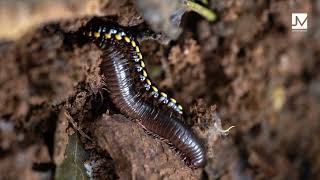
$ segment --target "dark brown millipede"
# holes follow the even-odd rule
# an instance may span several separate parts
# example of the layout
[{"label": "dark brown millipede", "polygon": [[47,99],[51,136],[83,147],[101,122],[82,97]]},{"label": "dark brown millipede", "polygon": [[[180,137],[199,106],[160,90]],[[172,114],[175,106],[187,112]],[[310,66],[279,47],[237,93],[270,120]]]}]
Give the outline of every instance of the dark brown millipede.
[{"label": "dark brown millipede", "polygon": [[178,104],[175,99],[169,98],[167,94],[159,91],[157,87],[153,84],[148,76],[139,46],[134,36],[130,33],[130,29],[99,18],[93,18],[80,30],[83,35],[88,38],[99,46],[103,52],[101,66],[101,73],[105,82],[106,88],[114,104],[121,112],[127,116],[138,120],[139,124],[145,129],[174,147],[181,155],[188,166],[194,169],[204,166],[205,162],[205,152],[201,143],[189,127],[184,124],[182,120],[182,106]]}]

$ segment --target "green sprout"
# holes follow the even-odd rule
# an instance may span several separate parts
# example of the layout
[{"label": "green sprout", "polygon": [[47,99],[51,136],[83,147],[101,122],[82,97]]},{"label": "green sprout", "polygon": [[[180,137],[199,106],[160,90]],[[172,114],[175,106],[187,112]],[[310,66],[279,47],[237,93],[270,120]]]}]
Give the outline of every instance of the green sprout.
[{"label": "green sprout", "polygon": [[190,0],[186,0],[185,3],[188,8],[193,11],[199,14],[205,18],[209,21],[215,21],[217,18],[216,14],[211,10],[197,3]]}]

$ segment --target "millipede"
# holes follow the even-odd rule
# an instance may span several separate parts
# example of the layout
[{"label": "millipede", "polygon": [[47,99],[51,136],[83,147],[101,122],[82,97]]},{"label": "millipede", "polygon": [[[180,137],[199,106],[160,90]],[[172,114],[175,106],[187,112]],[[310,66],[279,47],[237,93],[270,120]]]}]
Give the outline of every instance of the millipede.
[{"label": "millipede", "polygon": [[183,107],[179,105],[175,99],[171,98],[165,93],[159,90],[151,80],[148,75],[139,45],[135,37],[128,27],[121,26],[116,23],[99,18],[93,18],[80,30],[81,34],[91,42],[95,43],[102,51],[102,61],[100,65],[100,71],[108,93],[114,105],[125,115],[136,120],[146,131],[163,140],[178,151],[188,167],[195,169],[204,166],[205,162],[205,152],[202,144],[189,127],[184,124],[183,119]]}]

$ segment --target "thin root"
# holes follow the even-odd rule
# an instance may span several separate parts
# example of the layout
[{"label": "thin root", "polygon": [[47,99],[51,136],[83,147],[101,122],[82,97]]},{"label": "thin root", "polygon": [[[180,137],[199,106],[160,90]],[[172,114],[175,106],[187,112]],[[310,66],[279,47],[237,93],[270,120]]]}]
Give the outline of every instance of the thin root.
[{"label": "thin root", "polygon": [[235,128],[235,126],[230,126],[229,128],[225,129],[221,129],[217,124],[216,122],[214,125],[214,126],[217,130],[219,132],[222,134],[226,134],[227,133],[233,128]]}]

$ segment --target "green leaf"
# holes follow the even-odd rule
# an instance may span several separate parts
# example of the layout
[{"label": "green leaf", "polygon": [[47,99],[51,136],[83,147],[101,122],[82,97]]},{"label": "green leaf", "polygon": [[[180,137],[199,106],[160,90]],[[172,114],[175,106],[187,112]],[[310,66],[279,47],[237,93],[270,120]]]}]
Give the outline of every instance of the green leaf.
[{"label": "green leaf", "polygon": [[60,166],[57,167],[55,175],[55,180],[88,180],[89,178],[87,174],[86,175],[86,170],[84,166],[84,163],[87,158],[87,155],[83,147],[78,138],[78,137],[77,133],[72,134],[74,135],[69,136],[69,142],[66,148],[65,154],[65,158],[63,162]]}]

